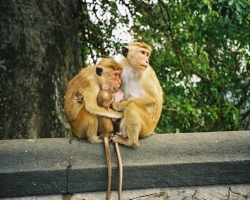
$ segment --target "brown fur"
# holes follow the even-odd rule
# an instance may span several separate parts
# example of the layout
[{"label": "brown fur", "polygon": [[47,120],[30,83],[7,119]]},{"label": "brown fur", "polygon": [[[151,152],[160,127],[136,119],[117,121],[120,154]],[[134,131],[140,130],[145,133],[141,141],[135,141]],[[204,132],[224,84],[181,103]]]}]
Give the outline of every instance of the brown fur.
[{"label": "brown fur", "polygon": [[[98,127],[98,133],[102,135],[104,136],[102,137],[108,137],[113,133],[114,129],[114,127],[111,119],[107,117],[99,117],[98,120],[100,125]],[[113,102],[114,96],[112,92],[108,90],[100,90],[97,96],[97,102],[98,106],[109,108],[112,102]]]},{"label": "brown fur", "polygon": [[110,92],[112,91],[106,90],[100,90],[97,97],[97,103],[100,107],[101,106],[109,108],[114,99],[114,97],[113,93]]},{"label": "brown fur", "polygon": [[[123,57],[119,63],[120,63],[124,66],[122,75],[121,76],[122,81],[121,90],[123,90],[125,94],[125,98],[129,100],[118,103],[112,103],[114,110],[120,111],[124,111],[124,117],[121,122],[120,127],[120,131],[122,136],[115,136],[112,141],[123,144],[127,146],[135,147],[139,146],[139,137],[146,137],[154,133],[154,130],[159,120],[161,114],[163,99],[162,89],[155,73],[151,66],[149,64],[149,57],[151,52],[149,47],[143,43],[134,43],[127,46],[129,50],[127,57]],[[143,54],[145,50],[147,54]],[[128,138],[124,138],[125,135]]]},{"label": "brown fur", "polygon": [[152,48],[148,45],[144,43],[138,42],[132,42],[127,45],[129,46],[135,46],[147,49],[148,50],[151,52],[152,52]]},{"label": "brown fur", "polygon": [[[120,74],[122,70],[122,65],[118,64],[114,59],[103,58],[97,65],[85,68],[82,69],[68,84],[68,88],[65,97],[64,109],[66,118],[70,125],[72,131],[75,136],[79,138],[87,138],[91,142],[101,142],[103,141],[101,137],[97,135],[98,124],[103,122],[98,122],[99,116],[113,118],[122,118],[124,113],[117,112],[112,110],[108,108],[101,107],[97,105],[97,95],[104,84],[112,90],[119,87],[121,82],[120,81],[120,77],[118,81],[114,81],[113,73],[117,73]],[[96,67],[101,67],[103,70],[101,77],[96,74]],[[80,98],[83,101],[79,101]]]}]

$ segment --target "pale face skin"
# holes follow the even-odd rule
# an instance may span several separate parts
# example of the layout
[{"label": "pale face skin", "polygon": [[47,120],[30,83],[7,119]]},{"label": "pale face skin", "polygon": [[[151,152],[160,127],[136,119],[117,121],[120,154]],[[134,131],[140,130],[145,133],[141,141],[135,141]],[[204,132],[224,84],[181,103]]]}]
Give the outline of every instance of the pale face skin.
[{"label": "pale face skin", "polygon": [[109,89],[112,91],[113,91],[119,88],[121,84],[121,80],[120,77],[121,71],[119,70],[116,70],[112,71],[112,72],[107,75],[109,76],[102,77],[104,83],[102,84],[100,85],[102,85],[102,89],[106,90]]},{"label": "pale face skin", "polygon": [[145,70],[149,65],[149,58],[151,53],[148,49],[142,48],[141,48],[137,46],[136,47],[130,46],[129,49],[128,57],[129,61],[133,67],[138,69]]}]

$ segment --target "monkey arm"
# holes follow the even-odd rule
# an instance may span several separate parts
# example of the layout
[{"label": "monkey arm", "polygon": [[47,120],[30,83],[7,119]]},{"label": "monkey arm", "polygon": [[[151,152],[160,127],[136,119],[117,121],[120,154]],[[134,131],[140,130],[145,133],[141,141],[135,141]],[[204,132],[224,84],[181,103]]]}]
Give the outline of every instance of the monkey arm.
[{"label": "monkey arm", "polygon": [[123,118],[123,114],[122,112],[118,112],[108,108],[100,107],[97,105],[96,106],[92,105],[87,108],[86,106],[87,111],[95,115],[107,117],[112,118]]},{"label": "monkey arm", "polygon": [[157,102],[154,100],[155,99],[148,96],[147,97],[143,97],[135,98],[125,101],[124,101],[117,103],[119,102],[113,102],[112,104],[112,108],[117,111],[123,111],[127,106],[130,102],[132,102],[137,104],[144,108],[150,107],[151,106],[155,104]]}]

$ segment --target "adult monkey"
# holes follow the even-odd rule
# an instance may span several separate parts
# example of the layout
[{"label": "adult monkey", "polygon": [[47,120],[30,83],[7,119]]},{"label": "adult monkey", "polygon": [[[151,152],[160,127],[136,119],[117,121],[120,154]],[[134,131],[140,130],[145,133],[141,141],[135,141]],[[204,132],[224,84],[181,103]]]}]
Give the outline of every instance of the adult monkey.
[{"label": "adult monkey", "polygon": [[[113,126],[110,118],[121,118],[123,115],[123,113],[117,112],[110,109],[102,107],[104,105],[98,105],[97,98],[98,94],[101,89],[108,89],[112,92],[118,88],[119,88],[121,84],[120,75],[122,71],[122,66],[113,59],[103,58],[96,66],[88,67],[83,69],[69,82],[67,91],[65,97],[64,109],[66,118],[69,123],[74,136],[81,138],[87,138],[90,142],[94,143],[101,142],[104,140],[107,159],[110,166],[108,171],[111,172],[111,161],[109,149],[108,137],[110,132],[112,132]],[[108,200],[110,197],[110,184],[109,184],[111,176],[108,177],[107,198]],[[123,98],[123,93],[121,96],[121,92],[114,92],[113,94],[115,98]],[[115,144],[117,156],[120,156],[119,148],[117,143]],[[108,122],[102,121],[103,117],[107,117]],[[101,133],[103,137],[102,140]],[[120,173],[122,177],[122,172]],[[119,157],[118,160],[119,163]],[[120,166],[119,169],[120,172]]]},{"label": "adult monkey", "polygon": [[112,118],[123,118],[123,113],[114,111],[114,110],[98,106],[97,101],[97,96],[100,89],[106,89],[108,88],[112,91],[120,87],[121,82],[120,77],[122,70],[122,65],[118,64],[114,59],[103,58],[97,65],[91,67],[83,68],[68,84],[67,91],[65,97],[64,110],[66,118],[70,125],[72,133],[75,137],[82,138],[86,138],[92,143],[104,142],[101,136],[97,134],[98,126],[98,118],[101,116]]},{"label": "adult monkey", "polygon": [[161,114],[162,108],[163,98],[162,89],[155,73],[151,66],[149,64],[149,58],[152,50],[150,46],[144,43],[137,42],[133,42],[128,44],[128,46],[122,48],[122,53],[123,57],[119,60],[119,58],[116,59],[119,63],[123,65],[123,73],[121,74],[121,78],[122,82],[121,89],[125,94],[126,101],[119,102],[115,102],[112,104],[112,108],[117,111],[124,111],[124,117],[121,121],[120,128],[120,135],[115,135],[112,140],[115,142],[128,146],[133,147],[139,147],[139,137],[146,137],[153,134],[155,128],[159,120]]}]

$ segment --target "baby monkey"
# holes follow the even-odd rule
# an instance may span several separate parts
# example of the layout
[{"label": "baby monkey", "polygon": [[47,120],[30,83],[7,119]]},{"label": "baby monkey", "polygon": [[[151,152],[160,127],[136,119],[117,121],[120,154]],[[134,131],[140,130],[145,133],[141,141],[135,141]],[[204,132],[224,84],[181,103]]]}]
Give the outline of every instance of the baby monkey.
[{"label": "baby monkey", "polygon": [[[107,89],[104,89],[100,90],[97,96],[97,104],[102,107],[104,107],[108,109],[110,109],[111,104],[114,102],[119,102],[124,101],[124,93],[120,90],[119,90],[115,92],[114,93]],[[109,137],[111,133],[119,133],[119,124],[118,124],[120,120],[118,119],[112,122],[112,119],[111,119],[107,117],[99,117],[98,122],[99,126],[98,127],[98,133],[104,137],[105,136]]]},{"label": "baby monkey", "polygon": [[[98,120],[98,125],[99,123],[98,129],[98,133],[105,137],[109,138],[110,134],[112,134],[114,130],[114,127],[111,119],[107,117],[99,117]],[[114,100],[114,95],[110,90],[106,90],[102,89],[104,90],[100,90],[97,96],[97,104],[102,107],[104,107],[108,109],[110,109],[110,106]]]},{"label": "baby monkey", "polygon": [[103,89],[99,91],[97,98],[97,102],[99,106],[103,106],[104,107],[109,108],[112,103],[114,100],[114,94],[109,90],[105,90]]},{"label": "baby monkey", "polygon": [[[113,133],[119,132],[119,125],[117,121],[113,124],[112,119],[111,119],[107,117],[99,117],[98,120],[98,134],[102,135],[104,140],[105,150],[107,162],[108,172],[108,179],[106,195],[106,200],[110,200],[111,188],[112,166],[110,151],[109,142],[110,135]],[[115,101],[115,102],[119,102],[123,100],[124,96],[124,94],[122,91],[118,91],[114,93],[113,94],[110,90],[106,90],[102,89],[103,90],[100,90],[97,96],[97,102],[98,106],[107,107],[105,108],[110,109],[111,104]],[[119,173],[118,194],[118,199],[120,200],[122,199],[121,195],[122,187],[122,180],[123,174],[121,157],[118,143],[115,143],[115,147],[118,163]]]}]

